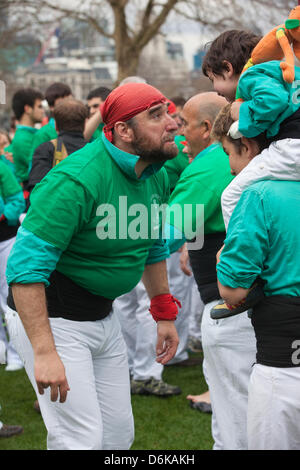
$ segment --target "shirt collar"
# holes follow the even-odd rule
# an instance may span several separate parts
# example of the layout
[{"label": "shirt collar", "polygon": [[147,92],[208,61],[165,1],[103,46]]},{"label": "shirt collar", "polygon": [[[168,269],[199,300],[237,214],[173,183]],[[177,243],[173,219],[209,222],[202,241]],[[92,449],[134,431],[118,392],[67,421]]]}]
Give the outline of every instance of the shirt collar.
[{"label": "shirt collar", "polygon": [[51,116],[48,122],[49,125],[55,129],[55,119],[52,117]]},{"label": "shirt collar", "polygon": [[111,156],[118,166],[131,178],[137,181],[141,181],[145,180],[151,176],[156,173],[161,169],[165,162],[165,161],[160,162],[156,164],[151,164],[143,170],[143,171],[139,179],[137,176],[135,170],[135,166],[140,157],[136,155],[125,152],[112,144],[105,136],[102,131],[102,139],[105,146]]},{"label": "shirt collar", "polygon": [[200,158],[201,158],[207,154],[208,153],[212,151],[221,146],[221,144],[219,142],[215,142],[203,150],[197,155],[193,161],[195,161]]},{"label": "shirt collar", "polygon": [[38,129],[33,127],[17,124],[15,129],[26,130],[30,132],[35,133],[39,130]]}]

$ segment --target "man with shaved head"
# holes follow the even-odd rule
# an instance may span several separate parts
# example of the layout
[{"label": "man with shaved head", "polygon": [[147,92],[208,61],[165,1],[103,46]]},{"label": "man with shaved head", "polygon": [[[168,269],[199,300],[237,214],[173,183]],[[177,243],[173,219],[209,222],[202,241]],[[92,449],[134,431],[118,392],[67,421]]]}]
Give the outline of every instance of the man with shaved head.
[{"label": "man with shaved head", "polygon": [[[13,298],[8,315],[13,331],[17,331],[16,345],[26,364],[26,371],[39,397],[39,404],[48,433],[48,449],[71,450],[129,449],[133,440],[133,422],[130,398],[130,388],[126,349],[117,317],[112,312],[112,303],[115,298],[129,291],[143,278],[150,300],[150,312],[157,323],[157,361],[164,364],[174,356],[179,340],[174,324],[178,311],[178,301],[170,294],[167,277],[166,262],[169,252],[160,230],[160,215],[152,211],[152,204],[166,204],[169,193],[167,174],[162,167],[165,161],[178,155],[174,139],[178,126],[168,113],[167,99],[156,89],[144,83],[130,83],[114,89],[104,102],[101,112],[105,125],[102,137],[75,152],[50,171],[32,193],[30,209],[19,232],[7,270],[8,283],[12,286]],[[142,220],[136,217],[139,210],[148,218]]]}]

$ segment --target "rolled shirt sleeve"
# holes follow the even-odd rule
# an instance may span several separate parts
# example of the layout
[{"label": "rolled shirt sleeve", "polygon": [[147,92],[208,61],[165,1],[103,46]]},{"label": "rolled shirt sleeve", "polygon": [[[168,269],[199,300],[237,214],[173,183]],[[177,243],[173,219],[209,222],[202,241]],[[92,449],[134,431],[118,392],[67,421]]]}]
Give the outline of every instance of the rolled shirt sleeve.
[{"label": "rolled shirt sleeve", "polygon": [[231,217],[225,242],[225,246],[221,254],[220,261],[217,266],[217,276],[220,283],[225,286],[233,288],[241,287],[248,289],[264,269],[269,248],[268,219],[261,195],[251,186],[242,195]]},{"label": "rolled shirt sleeve", "polygon": [[50,284],[48,280],[54,270],[61,255],[62,251],[38,237],[24,227],[20,227],[13,247],[8,258],[6,274],[8,284],[17,283],[25,284],[34,283],[44,283],[46,287]]}]

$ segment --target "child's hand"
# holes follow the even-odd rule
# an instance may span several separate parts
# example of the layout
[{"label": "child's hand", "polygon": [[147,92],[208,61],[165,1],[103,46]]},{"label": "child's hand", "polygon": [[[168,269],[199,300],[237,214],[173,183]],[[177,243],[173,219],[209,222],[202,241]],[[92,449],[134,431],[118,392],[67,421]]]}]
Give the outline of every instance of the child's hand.
[{"label": "child's hand", "polygon": [[216,259],[216,263],[217,265],[220,261],[220,257],[225,245],[224,244],[218,252],[217,251]]},{"label": "child's hand", "polygon": [[231,109],[231,116],[234,121],[238,121],[239,119],[239,117],[240,107],[242,103],[237,101],[233,103],[232,102]]}]

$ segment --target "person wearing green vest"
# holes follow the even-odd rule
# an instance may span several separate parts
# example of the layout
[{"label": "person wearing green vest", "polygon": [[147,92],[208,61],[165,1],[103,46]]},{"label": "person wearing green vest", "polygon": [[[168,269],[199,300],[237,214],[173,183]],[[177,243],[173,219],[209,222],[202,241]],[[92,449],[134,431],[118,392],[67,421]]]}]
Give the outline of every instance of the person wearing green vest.
[{"label": "person wearing green vest", "polygon": [[7,266],[7,282],[12,286],[7,319],[18,331],[16,346],[26,358],[26,371],[38,395],[41,412],[48,431],[48,449],[129,449],[133,440],[133,422],[130,398],[130,388],[126,349],[117,317],[112,312],[112,302],[118,296],[133,289],[142,276],[150,298],[150,312],[157,323],[158,340],[156,349],[157,361],[164,364],[174,356],[179,340],[174,324],[178,311],[178,301],[170,294],[167,279],[166,260],[170,253],[161,233],[159,204],[167,203],[168,196],[168,180],[163,165],[164,161],[176,156],[177,148],[173,138],[178,127],[167,111],[166,98],[156,89],[148,85],[131,83],[117,88],[107,98],[103,107],[104,132],[101,138],[75,152],[50,171],[32,192],[30,209],[19,232]]},{"label": "person wearing green vest", "polygon": [[[172,291],[178,299],[185,299],[184,306],[182,307],[181,314],[176,323],[176,326],[180,340],[175,357],[167,365],[181,364],[184,365],[194,364],[194,358],[189,356],[190,347],[202,351],[201,340],[200,321],[201,312],[203,308],[203,303],[199,295],[193,274],[188,277],[183,272],[180,265],[181,248],[178,250],[172,250],[170,258],[167,260],[169,283],[172,287]],[[178,154],[174,159],[167,161],[164,166],[169,176],[170,188],[171,195],[174,190],[183,172],[189,164],[189,157],[186,151],[184,142],[185,137],[179,134],[175,138],[175,142],[178,148]],[[172,117],[176,117],[176,122],[180,121],[182,123],[180,116],[172,101],[169,107],[169,111]],[[178,130],[182,132],[182,125]],[[193,325],[192,332],[189,325]]]},{"label": "person wearing green vest", "polygon": [[52,114],[55,106],[57,104],[64,99],[72,96],[72,92],[69,86],[63,83],[55,82],[49,86],[46,90],[45,94],[45,98],[48,103],[51,114],[50,118],[48,123],[40,128],[35,134],[32,142],[31,151],[31,160],[37,147],[43,143],[58,138],[57,132],[55,126],[55,121]]},{"label": "person wearing green vest", "polygon": [[12,107],[17,120],[18,120],[17,129],[11,145],[6,148],[5,150],[13,154],[13,158],[17,180],[25,187],[27,182],[30,169],[32,156],[31,151],[33,141],[35,135],[38,131],[35,126],[35,124],[40,123],[44,116],[44,110],[42,104],[43,95],[37,90],[28,88],[18,90],[14,95],[12,101]]},{"label": "person wearing green vest", "polygon": [[[11,338],[7,339],[7,333],[4,328],[3,317],[7,309],[7,298],[8,288],[5,274],[7,259],[14,242],[16,233],[19,225],[18,221],[20,214],[24,211],[25,205],[22,189],[6,162],[1,160],[0,163],[0,352],[0,364],[6,363],[6,371],[14,371],[23,368],[23,364],[12,343]],[[23,430],[22,426],[5,424],[0,421],[0,438],[9,438],[21,434]],[[2,143],[6,146],[7,140],[3,139]]]},{"label": "person wearing green vest", "polygon": [[0,339],[5,343],[6,349],[6,371],[13,371],[23,368],[23,364],[15,349],[12,344],[11,339],[8,342],[5,330],[3,326],[3,318],[6,312],[7,306],[8,287],[5,274],[6,266],[8,257],[14,243],[19,225],[19,217],[25,208],[25,204],[21,185],[17,181],[15,176],[6,164],[0,159]]}]

